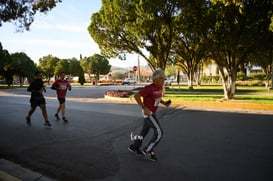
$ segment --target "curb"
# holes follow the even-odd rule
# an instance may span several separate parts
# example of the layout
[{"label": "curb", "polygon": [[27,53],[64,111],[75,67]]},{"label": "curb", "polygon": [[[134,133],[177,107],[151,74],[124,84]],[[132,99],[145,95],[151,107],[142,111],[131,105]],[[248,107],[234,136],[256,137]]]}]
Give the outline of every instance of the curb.
[{"label": "curb", "polygon": [[173,104],[175,104],[189,106],[193,106],[206,107],[223,108],[243,109],[256,110],[273,111],[273,105],[259,104],[248,104],[240,103],[222,102],[211,102],[193,101],[173,101]]},{"label": "curb", "polygon": [[0,159],[0,181],[36,181],[40,180],[41,181],[52,181],[54,180],[37,172],[31,170],[27,168],[25,168],[20,165],[5,159]]},{"label": "curb", "polygon": [[134,98],[131,97],[127,98],[113,97],[105,95],[104,94],[104,99],[109,100],[123,102],[128,102],[132,103],[135,102]]},{"label": "curb", "polygon": [[5,172],[1,170],[0,171],[0,181],[22,181],[22,180],[10,175]]}]

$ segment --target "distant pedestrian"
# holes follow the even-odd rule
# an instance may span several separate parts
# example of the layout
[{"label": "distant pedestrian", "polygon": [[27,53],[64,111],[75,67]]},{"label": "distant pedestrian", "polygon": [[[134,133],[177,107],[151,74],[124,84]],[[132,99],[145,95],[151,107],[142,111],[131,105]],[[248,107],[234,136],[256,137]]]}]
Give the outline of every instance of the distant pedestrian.
[{"label": "distant pedestrian", "polygon": [[51,88],[54,90],[56,90],[57,96],[58,102],[59,100],[59,106],[56,112],[55,116],[58,121],[60,119],[58,113],[61,112],[63,121],[66,122],[68,121],[66,117],[65,118],[65,113],[66,103],[65,105],[66,100],[66,96],[67,90],[71,90],[71,86],[67,79],[65,79],[65,75],[66,76],[64,72],[61,72],[59,76],[60,78],[60,79],[54,82]]},{"label": "distant pedestrian", "polygon": [[46,103],[45,99],[43,95],[43,92],[46,92],[45,85],[44,87],[44,83],[42,80],[42,72],[38,71],[35,74],[35,80],[32,82],[31,83],[27,89],[27,91],[31,92],[31,99],[30,97],[31,108],[29,111],[27,116],[26,119],[28,125],[31,125],[31,116],[34,112],[35,111],[37,106],[39,106],[42,112],[44,119],[45,120],[44,125],[50,127],[51,125],[49,121],[48,122],[48,117],[46,109]]},{"label": "distant pedestrian", "polygon": [[[147,158],[155,162],[157,159],[155,155],[154,149],[161,139],[163,134],[163,132],[159,122],[156,116],[156,111],[158,107],[159,103],[160,103],[168,107],[171,103],[171,101],[163,101],[162,98],[163,92],[163,88],[165,77],[164,71],[159,69],[159,70],[154,71],[152,76],[153,82],[152,84],[146,86],[137,93],[134,96],[137,103],[141,106],[144,119],[143,126],[140,134],[135,136],[131,135],[131,139],[135,142],[129,146],[128,150],[135,153],[135,154],[140,155],[144,154]],[[143,140],[148,133],[151,128],[153,129],[154,133],[152,138],[146,147],[141,151],[140,150],[141,145]]]}]

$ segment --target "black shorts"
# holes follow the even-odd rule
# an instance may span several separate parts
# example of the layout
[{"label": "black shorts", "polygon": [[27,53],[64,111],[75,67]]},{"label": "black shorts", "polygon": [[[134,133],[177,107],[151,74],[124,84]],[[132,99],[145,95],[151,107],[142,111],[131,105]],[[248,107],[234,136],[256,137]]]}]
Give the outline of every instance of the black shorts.
[{"label": "black shorts", "polygon": [[32,107],[36,107],[41,105],[42,104],[46,104],[46,102],[43,96],[41,95],[37,96],[32,96],[30,100],[31,106]]},{"label": "black shorts", "polygon": [[61,104],[65,103],[65,98],[63,97],[58,97],[59,104]]}]

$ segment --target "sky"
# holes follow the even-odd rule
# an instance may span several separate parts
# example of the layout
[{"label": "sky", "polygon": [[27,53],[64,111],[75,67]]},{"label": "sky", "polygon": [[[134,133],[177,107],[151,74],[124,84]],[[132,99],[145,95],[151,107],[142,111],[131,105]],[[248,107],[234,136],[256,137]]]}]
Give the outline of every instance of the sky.
[{"label": "sky", "polygon": [[[79,60],[81,55],[84,57],[89,57],[96,53],[100,54],[99,48],[90,35],[87,28],[91,22],[91,16],[93,13],[98,12],[101,7],[101,0],[63,0],[62,3],[58,3],[57,6],[46,14],[38,13],[34,16],[34,21],[30,27],[30,31],[16,32],[16,26],[12,23],[4,23],[0,28],[0,41],[4,49],[8,50],[10,54],[17,52],[24,52],[36,63],[38,63],[38,59],[48,55],[52,55],[62,59],[75,57]],[[119,59],[109,59],[109,63],[113,66],[120,67],[132,67],[137,65],[138,55],[127,55],[127,58],[124,62]],[[140,65],[148,65],[143,58],[139,57],[140,61]]]}]

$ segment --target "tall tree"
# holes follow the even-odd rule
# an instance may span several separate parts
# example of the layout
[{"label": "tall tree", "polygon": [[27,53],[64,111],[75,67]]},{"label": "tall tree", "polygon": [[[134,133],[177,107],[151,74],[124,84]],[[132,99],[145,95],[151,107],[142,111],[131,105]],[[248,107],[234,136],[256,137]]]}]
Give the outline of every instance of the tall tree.
[{"label": "tall tree", "polygon": [[64,72],[66,74],[70,74],[70,60],[68,59],[62,59],[58,61],[54,69],[54,75],[58,76],[61,72]]},{"label": "tall tree", "polygon": [[273,78],[272,73],[273,75],[273,43],[272,45],[273,39],[273,31],[272,33],[269,29],[268,31],[264,33],[266,34],[263,38],[263,40],[259,42],[257,49],[257,51],[255,51],[251,52],[249,57],[248,58],[249,63],[250,61],[250,65],[262,66],[263,71],[266,75],[266,86],[272,86],[273,88],[273,81],[272,81],[272,85],[268,84],[270,83],[270,79],[272,80]]},{"label": "tall tree", "polygon": [[102,74],[104,75],[109,73],[111,68],[111,65],[109,65],[109,61],[103,56],[98,54],[94,54],[94,55],[89,57],[85,57],[80,60],[81,67],[83,68],[83,71],[89,75],[89,79],[91,80],[91,75],[94,74],[96,82],[99,80],[99,76]]},{"label": "tall tree", "polygon": [[21,52],[19,53],[15,53],[11,55],[11,64],[8,65],[9,68],[8,69],[13,72],[13,75],[17,75],[19,77],[20,87],[21,85],[22,87],[24,78],[29,77],[27,78],[33,77],[35,70],[37,69],[34,63],[25,53]]},{"label": "tall tree", "polygon": [[88,74],[90,82],[91,80],[91,76],[92,72],[91,67],[91,60],[92,62],[91,57],[86,57],[82,58],[81,56],[80,63],[80,64],[83,70],[83,72]]},{"label": "tall tree", "polygon": [[39,61],[38,68],[42,70],[41,71],[47,76],[48,84],[50,80],[50,79],[54,74],[55,68],[57,65],[58,60],[59,62],[59,58],[55,57],[51,55],[46,55],[48,56],[45,56],[39,59]]},{"label": "tall tree", "polygon": [[[102,6],[99,12],[92,15],[91,19],[91,23],[88,28],[88,30],[93,39],[97,42],[103,55],[107,57],[115,57],[126,52],[131,53],[136,53],[144,58],[152,69],[160,68],[164,70],[168,61],[171,48],[174,39],[175,27],[175,18],[180,11],[178,7],[178,1],[174,0],[133,0],[129,1],[119,0],[102,0]],[[148,56],[146,52],[149,52]]]},{"label": "tall tree", "polygon": [[8,50],[3,49],[1,42],[0,44],[0,75],[2,75],[5,79],[5,81],[8,85],[9,86],[12,84],[13,80],[13,72],[12,72],[8,69],[8,65],[12,64],[11,63],[11,57],[8,51]]},{"label": "tall tree", "polygon": [[183,70],[183,73],[187,75],[188,85],[188,89],[193,89],[194,76],[197,72],[200,63],[205,57],[207,51],[204,39],[202,35],[203,30],[200,25],[204,22],[204,16],[206,13],[206,0],[199,0],[197,1],[188,1],[186,5],[181,6],[182,11],[178,17],[180,23],[177,25],[179,32],[176,39],[175,43],[172,49],[175,55],[175,64]]},{"label": "tall tree", "polygon": [[4,75],[5,71],[5,66],[11,62],[10,55],[8,51],[4,49],[3,48],[1,42],[0,43],[0,75]]},{"label": "tall tree", "polygon": [[80,64],[80,61],[75,58],[71,58],[73,59],[70,59],[69,64],[69,72],[72,77],[75,76],[80,76],[83,72],[83,70]]},{"label": "tall tree", "polygon": [[270,22],[270,16],[268,16],[269,12],[272,11],[272,5],[271,1],[265,0],[237,0],[233,1],[227,0],[211,0],[211,5],[208,11],[209,15],[205,25],[208,26],[208,31],[204,34],[206,38],[208,48],[212,57],[217,63],[223,83],[224,95],[226,99],[232,99],[235,95],[235,86],[237,73],[239,66],[245,63],[250,52],[255,51],[258,43],[263,39],[264,33],[268,29]]},{"label": "tall tree", "polygon": [[91,61],[90,65],[91,71],[95,76],[96,77],[96,81],[98,81],[100,76],[100,75],[104,75],[109,73],[111,68],[111,65],[109,65],[109,61],[103,56],[98,54],[94,54],[94,55],[90,57]]},{"label": "tall tree", "polygon": [[176,74],[176,66],[175,66],[171,64],[167,64],[165,71],[165,75],[168,77],[175,76]]},{"label": "tall tree", "polygon": [[2,26],[2,23],[13,21],[15,22],[18,31],[21,31],[25,29],[28,30],[30,26],[34,20],[34,15],[38,12],[46,13],[55,7],[57,3],[62,2],[62,0],[25,0],[21,1],[15,0],[1,0],[0,3],[0,26]]}]

